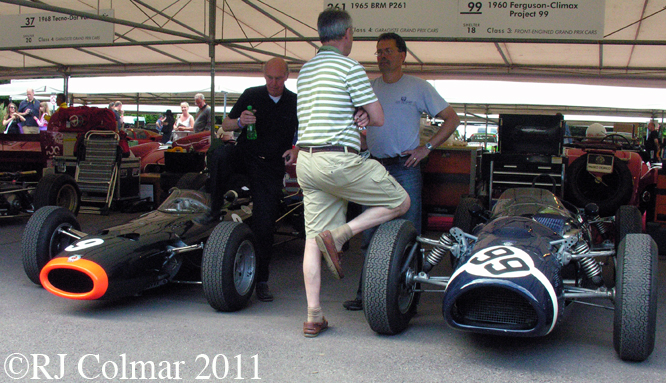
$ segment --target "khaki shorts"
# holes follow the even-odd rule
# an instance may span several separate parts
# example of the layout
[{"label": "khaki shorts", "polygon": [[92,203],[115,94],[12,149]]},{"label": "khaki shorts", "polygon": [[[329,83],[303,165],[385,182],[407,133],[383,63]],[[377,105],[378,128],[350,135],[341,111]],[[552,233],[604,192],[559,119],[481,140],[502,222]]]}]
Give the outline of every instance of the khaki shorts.
[{"label": "khaki shorts", "polygon": [[388,172],[380,163],[374,160],[364,158],[356,154],[341,152],[327,152],[311,153],[305,150],[300,150],[296,167],[298,182],[303,191],[304,199],[304,213],[306,233],[306,238],[313,238],[322,231],[333,229],[346,223],[346,213],[348,201],[365,206],[375,207],[379,206],[391,209],[398,207],[408,196],[405,190]]}]

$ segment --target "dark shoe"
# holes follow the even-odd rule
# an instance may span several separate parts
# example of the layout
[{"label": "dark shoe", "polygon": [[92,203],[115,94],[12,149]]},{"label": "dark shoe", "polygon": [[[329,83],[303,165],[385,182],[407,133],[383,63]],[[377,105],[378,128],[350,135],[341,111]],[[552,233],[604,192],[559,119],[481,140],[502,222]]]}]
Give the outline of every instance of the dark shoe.
[{"label": "dark shoe", "polygon": [[340,263],[340,257],[342,254],[342,252],[337,251],[332,235],[330,231],[326,230],[318,235],[315,239],[319,249],[320,249],[329,269],[333,274],[335,278],[340,279],[344,277]]},{"label": "dark shoe", "polygon": [[198,216],[191,220],[196,224],[204,226],[211,224],[220,220],[221,215],[219,214],[213,214],[210,212]]},{"label": "dark shoe", "polygon": [[269,302],[273,301],[274,297],[271,293],[267,283],[265,282],[260,282],[256,284],[255,292],[258,299],[259,300],[263,302]]},{"label": "dark shoe", "polygon": [[361,299],[356,299],[352,300],[348,300],[343,303],[344,308],[350,311],[359,311],[363,309],[363,304]]},{"label": "dark shoe", "polygon": [[305,337],[315,337],[319,335],[323,331],[328,328],[328,323],[324,317],[322,322],[303,322],[303,332]]}]

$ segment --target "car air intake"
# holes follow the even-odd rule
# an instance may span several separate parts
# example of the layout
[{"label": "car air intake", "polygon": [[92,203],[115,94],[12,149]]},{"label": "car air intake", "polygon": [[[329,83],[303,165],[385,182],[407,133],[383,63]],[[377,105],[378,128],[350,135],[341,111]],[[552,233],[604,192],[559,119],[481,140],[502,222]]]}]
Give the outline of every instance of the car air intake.
[{"label": "car air intake", "polygon": [[94,286],[94,283],[90,276],[78,270],[66,269],[53,269],[48,274],[48,281],[56,288],[65,292],[78,294],[83,293],[87,293],[93,290]]},{"label": "car air intake", "polygon": [[537,313],[527,300],[519,294],[511,290],[496,286],[480,287],[463,294],[456,300],[451,313],[454,320],[462,325],[513,330],[530,330],[536,327],[538,320]]}]

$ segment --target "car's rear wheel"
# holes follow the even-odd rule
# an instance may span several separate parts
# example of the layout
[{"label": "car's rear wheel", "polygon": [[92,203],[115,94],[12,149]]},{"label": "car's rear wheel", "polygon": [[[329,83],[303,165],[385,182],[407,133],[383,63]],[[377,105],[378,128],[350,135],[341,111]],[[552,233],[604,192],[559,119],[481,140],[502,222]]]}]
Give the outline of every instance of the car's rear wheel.
[{"label": "car's rear wheel", "polygon": [[[421,257],[416,240],[416,230],[411,222],[404,220],[393,220],[380,225],[374,235],[367,251],[363,273],[363,306],[366,319],[373,330],[381,334],[396,334],[405,330],[416,310],[420,295],[416,290],[419,288],[418,284],[407,282],[406,277],[408,273],[419,273],[421,266]],[[413,251],[413,256],[407,265],[409,255]]]},{"label": "car's rear wheel", "polygon": [[75,180],[69,175],[62,173],[56,174],[47,174],[42,177],[36,187],[34,194],[33,206],[35,210],[45,206],[58,206],[68,209],[76,215],[80,207],[80,192]]},{"label": "car's rear wheel", "polygon": [[218,311],[230,312],[239,310],[246,306],[254,290],[256,277],[256,265],[255,242],[254,234],[246,224],[238,222],[230,222],[226,221],[218,224],[211,234],[204,248],[202,263],[202,282],[205,296],[211,306]]},{"label": "car's rear wheel", "polygon": [[469,197],[463,197],[460,201],[454,213],[453,222],[453,227],[458,227],[466,233],[471,233],[472,230],[476,225],[478,223],[474,216],[472,215],[471,210],[474,206],[479,205],[479,201],[475,198]]},{"label": "car's rear wheel", "polygon": [[40,209],[33,214],[29,220],[24,231],[21,250],[23,266],[27,276],[33,283],[41,285],[39,277],[42,268],[56,255],[76,240],[74,237],[64,234],[63,230],[73,229],[80,230],[80,225],[74,215],[70,210],[56,206],[47,206]]},{"label": "car's rear wheel", "polygon": [[644,361],[654,350],[657,307],[657,262],[658,254],[657,247],[653,239],[648,234],[627,234],[620,244],[617,251],[617,263],[615,294],[614,328],[613,337],[615,349],[622,360],[633,361]]},{"label": "car's rear wheel", "polygon": [[626,163],[615,157],[612,173],[601,176],[599,180],[587,170],[587,165],[588,155],[586,154],[575,160],[569,167],[566,172],[566,176],[568,180],[565,185],[566,197],[567,201],[581,208],[591,202],[598,204],[600,216],[611,216],[622,205],[628,203],[631,197],[633,184],[631,173]]}]

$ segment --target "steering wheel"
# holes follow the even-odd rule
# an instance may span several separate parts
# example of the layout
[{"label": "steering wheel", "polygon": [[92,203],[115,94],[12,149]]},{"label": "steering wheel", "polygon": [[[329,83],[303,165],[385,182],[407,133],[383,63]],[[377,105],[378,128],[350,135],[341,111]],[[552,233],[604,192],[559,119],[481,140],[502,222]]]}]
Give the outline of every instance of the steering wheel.
[{"label": "steering wheel", "polygon": [[609,134],[604,137],[600,142],[602,143],[607,142],[607,140],[610,136],[611,140],[608,141],[610,141],[614,144],[618,144],[623,145],[622,143],[618,142],[616,142],[615,137],[619,137],[625,142],[628,147],[631,147],[631,142],[624,136],[620,134],[614,133],[613,134]]}]

